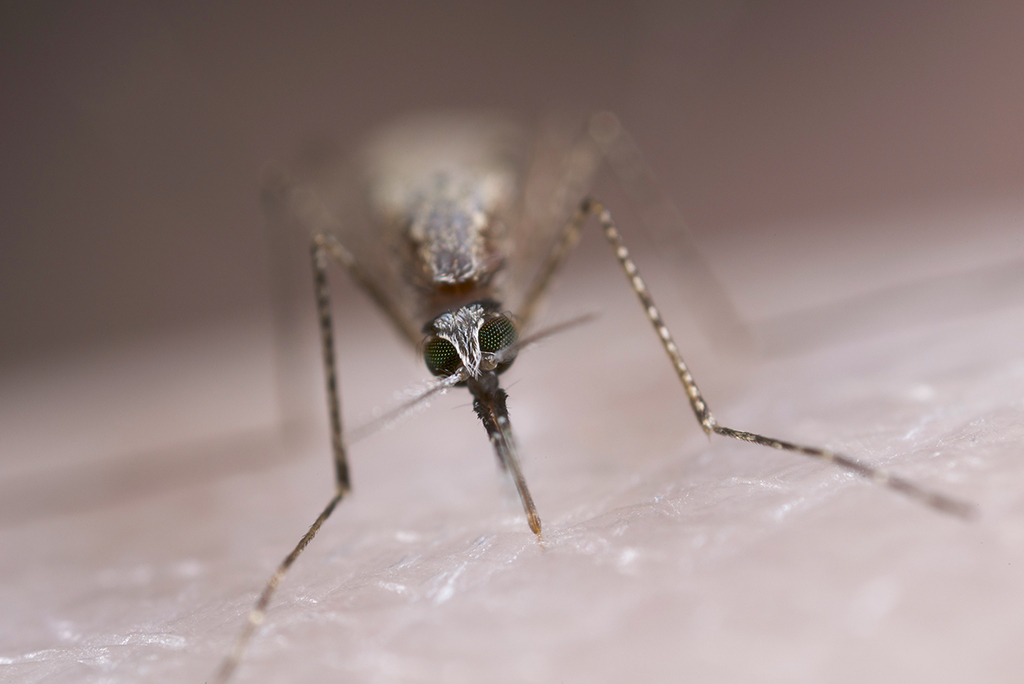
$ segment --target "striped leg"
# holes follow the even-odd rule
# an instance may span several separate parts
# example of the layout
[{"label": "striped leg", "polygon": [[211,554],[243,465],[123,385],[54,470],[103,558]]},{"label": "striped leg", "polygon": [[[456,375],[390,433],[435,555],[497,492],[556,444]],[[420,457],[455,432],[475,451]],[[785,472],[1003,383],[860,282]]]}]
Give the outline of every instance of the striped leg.
[{"label": "striped leg", "polygon": [[228,681],[240,662],[245,650],[263,621],[267,607],[275,591],[289,569],[315,536],[321,527],[350,488],[349,473],[343,439],[336,365],[334,352],[333,329],[327,273],[327,262],[329,245],[324,235],[318,234],[312,240],[311,251],[314,279],[314,286],[321,337],[336,484],[335,492],[323,510],[295,547],[278,566],[267,582],[247,616],[246,621],[230,653],[224,659],[213,680],[218,684],[223,684]]},{"label": "striped leg", "polygon": [[604,234],[614,251],[630,283],[658,336],[684,388],[695,416],[704,431],[772,448],[801,454],[828,462],[917,500],[937,510],[964,518],[970,518],[975,512],[972,505],[922,488],[915,484],[881,469],[827,449],[800,445],[719,425],[706,403],[657,308],[608,211],[599,203],[588,198],[584,200],[571,225],[566,230],[566,242],[570,248],[578,237],[580,227],[590,214],[597,216]]},{"label": "striped leg", "polygon": [[325,375],[332,447],[337,487],[340,492],[348,492],[350,485],[348,467],[343,439],[337,375],[334,350],[333,327],[330,304],[330,295],[327,277],[327,254],[324,234],[314,236],[311,247],[311,253],[314,276],[314,285]]},{"label": "striped leg", "polygon": [[225,684],[238,666],[249,643],[262,623],[271,597],[293,563],[312,540],[345,494],[344,490],[338,489],[327,505],[295,547],[279,565],[264,587],[253,607],[248,614],[244,625],[230,653],[226,656],[214,677],[215,684]]}]

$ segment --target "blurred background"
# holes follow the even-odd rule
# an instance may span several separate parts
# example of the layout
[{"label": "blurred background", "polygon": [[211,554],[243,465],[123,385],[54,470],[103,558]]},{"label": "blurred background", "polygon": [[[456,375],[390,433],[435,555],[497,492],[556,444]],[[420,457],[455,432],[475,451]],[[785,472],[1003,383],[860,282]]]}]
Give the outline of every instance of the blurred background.
[{"label": "blurred background", "polygon": [[[281,449],[273,281],[274,264],[290,264],[303,307],[312,307],[302,245],[283,258],[271,249],[258,198],[262,170],[313,140],[351,149],[380,122],[417,109],[466,107],[504,110],[528,123],[549,112],[614,111],[644,151],[662,187],[689,223],[696,245],[756,339],[760,355],[776,360],[1024,302],[1024,3],[1007,0],[972,2],[525,2],[121,3],[0,2],[0,472],[0,575],[8,579],[6,653],[28,653],[62,644],[120,644],[154,618],[132,591],[161,591],[167,615],[228,597],[237,603],[207,611],[202,631],[167,618],[153,633],[213,635],[193,672],[208,672],[263,575],[311,515],[299,506],[272,512],[275,481],[198,495],[187,487],[318,452],[279,504],[310,501],[309,482],[329,488],[322,428],[309,450]],[[554,311],[565,318],[604,305],[617,312],[595,323],[594,364],[573,370],[594,415],[627,417],[635,431],[594,436],[569,421],[548,433],[540,410],[516,404],[525,441],[571,452],[571,444],[607,449],[607,460],[535,461],[545,505],[561,514],[579,501],[599,501],[586,472],[620,482],[616,450],[647,434],[652,454],[682,442],[674,412],[686,407],[625,285],[600,285],[619,275],[600,240],[591,240],[571,266]],[[389,403],[393,391],[426,374],[343,278],[336,278],[346,411]],[[462,469],[454,459],[434,478],[417,470],[378,504],[426,512],[427,520],[459,521]],[[869,400],[886,381],[881,352],[811,361],[821,376],[864,378],[865,432],[890,414]],[[975,344],[963,328],[947,351],[925,333],[896,345],[912,367],[898,381],[912,385],[918,356],[937,369],[970,367]],[[974,663],[1000,663],[996,635],[1014,637],[1003,597],[990,597]],[[421,423],[405,435],[416,448],[453,439],[461,456],[486,446],[480,433],[437,434]],[[1000,393],[917,393],[944,407],[965,398],[1003,411],[1018,389],[1001,385]],[[359,457],[367,492],[386,492],[395,465]],[[803,376],[806,403],[846,418],[820,377]],[[731,386],[701,360],[699,376],[714,404]],[[721,583],[724,604],[743,585],[755,603],[760,580],[743,572],[741,581]],[[366,536],[390,511],[361,511],[356,500],[351,511]],[[798,533],[776,570],[784,578],[810,537]],[[965,580],[964,603],[977,604],[973,588],[1017,586],[1012,576],[989,582]],[[68,650],[64,680],[81,682],[87,656]],[[316,386],[315,329],[302,351]],[[174,569],[165,589],[138,568]],[[904,643],[887,636],[924,633],[896,625],[873,644]],[[778,424],[797,424],[766,388]],[[947,597],[946,584],[907,583],[932,596]],[[644,341],[613,337],[618,326],[635,326]],[[144,644],[131,657],[141,679],[148,662]],[[812,562],[800,580],[830,581]],[[1017,376],[992,362],[991,383]],[[321,421],[322,389],[305,395]],[[653,358],[649,374],[619,361]],[[727,463],[704,474],[717,483],[730,473]],[[813,638],[822,622],[794,617]],[[734,660],[736,642],[724,641],[721,662]],[[846,656],[858,663],[866,650],[851,641]],[[816,530],[823,545],[838,536],[825,524]],[[850,639],[841,628],[821,653]],[[773,639],[778,628],[757,626],[756,637]],[[671,263],[653,276],[672,284]],[[148,539],[159,525],[168,547]],[[478,458],[486,483],[494,464]],[[1003,427],[1012,432],[1017,416],[1005,413]],[[1008,545],[1024,549],[1019,527]],[[71,514],[96,514],[80,527]],[[891,439],[869,446],[884,455]],[[880,545],[873,563],[893,554]],[[853,671],[834,657],[835,672]],[[150,498],[156,508],[129,508]]]}]

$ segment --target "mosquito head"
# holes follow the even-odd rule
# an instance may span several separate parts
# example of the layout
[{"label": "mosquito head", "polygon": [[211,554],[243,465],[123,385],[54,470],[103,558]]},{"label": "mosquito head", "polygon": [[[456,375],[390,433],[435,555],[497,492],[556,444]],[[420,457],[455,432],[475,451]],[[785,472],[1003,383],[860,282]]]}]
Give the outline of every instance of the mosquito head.
[{"label": "mosquito head", "polygon": [[510,366],[516,357],[518,334],[515,323],[510,316],[499,311],[499,305],[491,299],[463,306],[456,310],[442,314],[426,326],[425,331],[428,335],[423,345],[424,360],[431,373],[438,376],[449,376],[463,369],[467,377],[478,378],[485,372],[501,373]]}]

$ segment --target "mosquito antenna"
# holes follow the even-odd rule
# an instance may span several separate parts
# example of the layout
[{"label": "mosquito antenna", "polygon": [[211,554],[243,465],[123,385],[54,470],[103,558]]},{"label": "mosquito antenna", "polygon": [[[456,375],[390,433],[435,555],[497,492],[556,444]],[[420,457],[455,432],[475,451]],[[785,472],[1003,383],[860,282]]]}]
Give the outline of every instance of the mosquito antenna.
[{"label": "mosquito antenna", "polygon": [[514,344],[494,354],[495,360],[500,363],[515,355],[520,351],[533,345],[542,340],[569,329],[589,322],[597,318],[598,314],[592,312],[561,322],[540,330],[526,337],[519,340]]},{"label": "mosquito antenna", "polygon": [[383,427],[401,419],[408,415],[432,397],[440,395],[461,382],[466,380],[467,375],[463,370],[449,376],[441,378],[415,390],[409,398],[380,416],[376,417],[346,433],[345,438],[346,444],[352,444],[371,435]]}]

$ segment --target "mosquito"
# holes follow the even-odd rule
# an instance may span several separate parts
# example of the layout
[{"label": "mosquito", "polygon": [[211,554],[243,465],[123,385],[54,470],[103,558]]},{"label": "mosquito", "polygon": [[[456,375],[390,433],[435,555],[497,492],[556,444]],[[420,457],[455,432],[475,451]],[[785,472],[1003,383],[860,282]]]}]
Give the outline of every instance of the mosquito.
[{"label": "mosquito", "polygon": [[[271,191],[277,211],[311,235],[310,250],[326,386],[336,490],[319,516],[272,574],[246,618],[242,631],[214,678],[225,683],[238,666],[285,574],[351,488],[345,434],[342,424],[328,273],[330,261],[341,267],[374,302],[406,341],[418,348],[434,380],[369,428],[402,415],[427,399],[455,387],[465,387],[473,397],[473,409],[485,428],[501,468],[512,477],[530,529],[540,540],[542,524],[521,469],[500,375],[514,363],[518,353],[530,344],[583,320],[570,321],[524,336],[551,281],[577,243],[588,220],[593,216],[627,278],[685,391],[692,413],[704,432],[819,459],[916,500],[933,509],[965,519],[974,515],[973,505],[927,489],[883,469],[825,448],[803,445],[721,425],[709,408],[625,244],[609,210],[588,192],[600,164],[610,165],[629,195],[646,207],[667,207],[666,202],[650,201],[658,192],[635,146],[612,114],[596,114],[574,138],[542,134],[531,144],[521,129],[499,117],[448,114],[414,118],[389,127],[371,141],[353,163],[338,171],[332,163],[313,162],[309,169],[280,177]],[[699,302],[714,310],[730,312],[730,303],[711,292]],[[697,258],[690,260],[700,279],[713,279]]]}]

